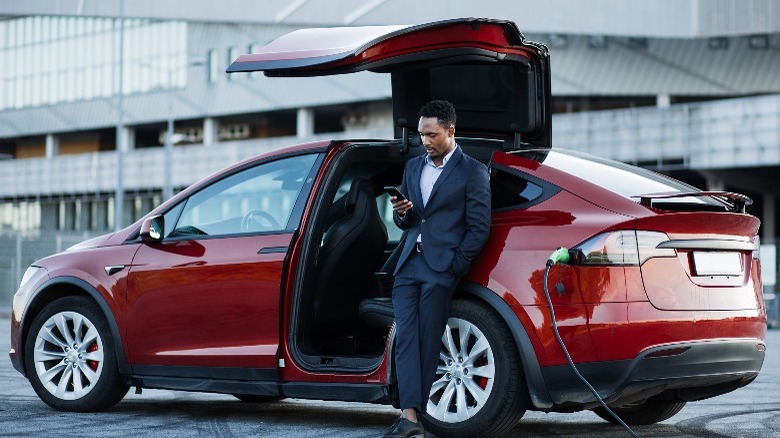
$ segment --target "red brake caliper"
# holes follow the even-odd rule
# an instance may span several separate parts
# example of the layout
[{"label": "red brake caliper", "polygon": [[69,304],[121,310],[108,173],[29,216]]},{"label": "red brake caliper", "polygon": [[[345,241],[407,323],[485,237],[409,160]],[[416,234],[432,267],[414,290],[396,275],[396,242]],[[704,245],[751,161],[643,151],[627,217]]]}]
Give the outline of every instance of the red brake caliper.
[{"label": "red brake caliper", "polygon": [[[484,376],[480,376],[475,379],[477,384],[484,390],[487,386],[488,379]],[[475,366],[483,366],[487,364],[487,359],[485,358],[480,358],[480,359],[476,361]]]},{"label": "red brake caliper", "polygon": [[[87,361],[87,362],[90,367],[94,371],[96,371],[99,365],[99,362],[92,360]],[[97,343],[93,341],[93,343],[88,349],[89,352],[94,352],[98,350],[99,348]]]}]

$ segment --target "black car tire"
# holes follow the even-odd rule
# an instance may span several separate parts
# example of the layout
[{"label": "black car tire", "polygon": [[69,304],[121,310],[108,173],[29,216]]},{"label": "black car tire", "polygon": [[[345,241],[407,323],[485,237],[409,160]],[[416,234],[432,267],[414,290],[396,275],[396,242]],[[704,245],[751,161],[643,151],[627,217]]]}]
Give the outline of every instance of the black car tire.
[{"label": "black car tire", "polygon": [[[686,402],[656,401],[651,400],[640,403],[617,407],[610,407],[620,419],[629,425],[648,425],[657,423],[669,419],[678,413],[686,404]],[[615,424],[619,424],[603,407],[599,407],[592,410],[601,418]]]},{"label": "black car tire", "polygon": [[250,403],[270,403],[279,401],[285,398],[284,397],[278,396],[268,396],[245,394],[232,394],[234,397],[243,402]]},{"label": "black car tire", "polygon": [[[449,360],[441,358],[427,411],[422,417],[425,428],[438,436],[454,438],[503,436],[515,426],[524,414],[530,403],[517,346],[507,326],[497,313],[483,303],[469,300],[454,300],[452,306],[447,327],[442,338],[442,357],[454,358],[454,363],[465,357],[462,367],[453,367]],[[462,339],[468,339],[466,348],[448,348],[448,335],[459,344]],[[459,411],[463,415],[464,404],[470,408],[465,411],[469,417],[462,421],[452,421]],[[475,395],[481,389],[489,392],[486,400],[480,404]],[[478,374],[491,367],[494,369],[492,380]],[[484,353],[477,352],[476,342],[487,343]],[[458,402],[457,391],[463,391],[465,404]],[[460,330],[466,330],[469,336],[464,338]],[[454,349],[461,354],[450,354]]]},{"label": "black car tire", "polygon": [[96,303],[87,297],[74,296],[57,299],[46,306],[34,319],[25,342],[25,365],[28,378],[38,396],[49,406],[59,411],[84,412],[101,411],[112,407],[124,397],[130,386],[119,373],[112,335],[105,318]]}]

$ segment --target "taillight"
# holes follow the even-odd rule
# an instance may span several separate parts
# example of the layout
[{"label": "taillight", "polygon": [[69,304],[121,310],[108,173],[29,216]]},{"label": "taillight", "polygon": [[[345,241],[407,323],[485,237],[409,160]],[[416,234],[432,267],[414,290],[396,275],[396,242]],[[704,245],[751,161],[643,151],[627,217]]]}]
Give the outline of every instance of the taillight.
[{"label": "taillight", "polygon": [[621,230],[603,233],[593,237],[578,245],[574,248],[578,253],[578,264],[589,265],[640,265],[650,258],[659,257],[676,257],[676,250],[672,248],[656,248],[660,243],[668,241],[669,237],[665,233],[650,231]]}]

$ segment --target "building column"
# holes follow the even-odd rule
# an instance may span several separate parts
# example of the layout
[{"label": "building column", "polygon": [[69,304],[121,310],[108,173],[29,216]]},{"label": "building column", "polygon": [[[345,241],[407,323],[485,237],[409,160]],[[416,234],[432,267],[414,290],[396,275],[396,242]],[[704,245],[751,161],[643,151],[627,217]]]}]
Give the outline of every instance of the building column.
[{"label": "building column", "polygon": [[671,103],[671,98],[670,94],[666,93],[661,93],[663,94],[658,94],[656,97],[656,106],[659,108],[666,108],[670,107]]},{"label": "building column", "polygon": [[60,230],[75,230],[75,224],[74,220],[75,216],[75,203],[71,201],[60,200],[59,205],[59,222],[58,222]]},{"label": "building column", "polygon": [[55,135],[51,134],[47,134],[45,140],[45,150],[46,158],[51,158],[55,157],[59,155],[59,137]]},{"label": "building column", "polygon": [[304,138],[312,136],[314,133],[314,114],[313,109],[309,108],[300,108],[297,112],[297,125],[296,134],[298,138]]},{"label": "building column", "polygon": [[219,126],[217,120],[209,117],[204,119],[203,124],[203,145],[208,146],[215,145],[219,140],[218,136]]},{"label": "building column", "polygon": [[767,321],[770,327],[777,327],[780,323],[780,293],[777,289],[777,250],[778,244],[775,227],[776,221],[776,200],[773,193],[763,193],[763,214],[761,220],[761,263],[762,267],[761,272],[762,276],[763,288],[767,317]]},{"label": "building column", "polygon": [[135,149],[135,132],[134,128],[127,126],[123,126],[122,131],[122,136],[121,140],[122,144],[122,150],[126,152],[127,151]]},{"label": "building column", "polygon": [[75,199],[73,202],[73,229],[76,231],[80,231],[88,229],[88,224],[86,220],[87,215],[85,211],[86,203],[81,200],[83,199]]},{"label": "building column", "polygon": [[768,244],[773,244],[776,238],[776,200],[773,193],[763,193],[763,215],[761,219],[762,241]]}]

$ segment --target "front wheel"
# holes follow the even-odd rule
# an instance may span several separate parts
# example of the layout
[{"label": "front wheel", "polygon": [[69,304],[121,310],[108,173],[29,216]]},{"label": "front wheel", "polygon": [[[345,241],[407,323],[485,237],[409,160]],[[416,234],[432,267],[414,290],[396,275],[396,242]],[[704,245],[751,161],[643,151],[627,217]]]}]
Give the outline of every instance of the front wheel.
[{"label": "front wheel", "polygon": [[101,311],[91,299],[84,297],[66,297],[55,300],[45,307],[33,322],[25,343],[25,364],[28,377],[37,395],[52,408],[62,411],[85,412],[105,410],[120,402],[130,387],[120,376],[113,341],[109,327]]},{"label": "front wheel", "polygon": [[479,302],[466,300],[457,300],[452,302],[452,308],[442,339],[439,365],[423,420],[426,428],[438,436],[453,437],[487,437],[504,435],[520,420],[530,403],[517,346],[504,321],[489,307]]},{"label": "front wheel", "polygon": [[[645,425],[654,424],[668,419],[677,414],[686,404],[686,402],[656,401],[649,400],[644,402],[631,404],[617,407],[610,407],[617,416],[628,425]],[[592,410],[600,417],[612,423],[617,424],[617,422],[603,407],[599,407]]]}]

